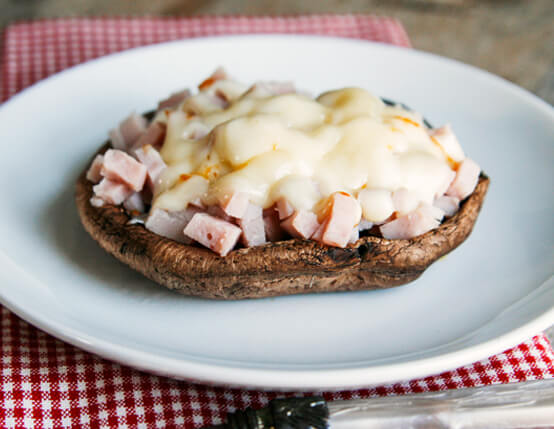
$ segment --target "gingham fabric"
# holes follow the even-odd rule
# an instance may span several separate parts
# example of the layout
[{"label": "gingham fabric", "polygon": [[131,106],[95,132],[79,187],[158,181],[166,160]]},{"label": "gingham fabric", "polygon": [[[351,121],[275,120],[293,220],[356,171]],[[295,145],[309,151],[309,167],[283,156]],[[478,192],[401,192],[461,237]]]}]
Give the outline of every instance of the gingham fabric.
[{"label": "gingham fabric", "polygon": [[[0,428],[57,428],[62,427],[97,428],[196,428],[221,422],[227,412],[248,407],[262,407],[272,398],[295,394],[238,390],[197,385],[149,375],[102,359],[59,341],[28,324],[0,305],[0,353]],[[401,25],[394,20],[367,16],[308,16],[280,18],[210,17],[183,19],[66,19],[16,24],[8,27],[4,35],[2,70],[3,100],[29,85],[51,74],[78,63],[109,53],[141,45],[188,37],[222,34],[263,33],[299,33],[322,34],[367,39],[409,46],[409,41]],[[431,377],[367,389],[335,393],[317,392],[329,400],[358,398],[468,387],[554,377],[554,353],[545,335],[539,335],[514,348],[479,362]]]},{"label": "gingham fabric", "polygon": [[405,46],[411,46],[409,40],[401,24],[393,19],[359,15],[340,16],[328,15],[315,16],[283,17],[214,17],[153,19],[127,19],[123,18],[97,19],[71,19],[49,20],[16,24],[8,27],[4,35],[4,52],[1,89],[3,96],[0,100],[4,100],[29,85],[54,73],[77,64],[106,54],[144,45],[185,38],[231,34],[270,33],[291,33],[314,34],[365,39]]}]

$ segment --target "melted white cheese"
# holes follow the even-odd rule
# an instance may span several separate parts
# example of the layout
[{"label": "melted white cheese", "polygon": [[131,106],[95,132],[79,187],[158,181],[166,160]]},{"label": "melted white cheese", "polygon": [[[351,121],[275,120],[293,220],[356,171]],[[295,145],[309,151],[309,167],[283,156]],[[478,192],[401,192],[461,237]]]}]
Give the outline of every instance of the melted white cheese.
[{"label": "melted white cheese", "polygon": [[[422,202],[432,204],[451,169],[444,151],[432,140],[419,115],[396,106],[387,106],[378,98],[361,88],[347,88],[324,93],[315,100],[301,94],[269,95],[254,91],[245,91],[242,95],[234,94],[227,107],[219,107],[208,99],[214,95],[205,90],[186,100],[177,110],[158,114],[156,120],[167,122],[167,134],[161,154],[168,167],[157,185],[153,206],[169,210],[183,209],[190,202],[198,199],[207,205],[225,201],[234,191],[249,194],[250,202],[266,208],[283,196],[297,209],[312,209],[333,192],[344,191],[356,196],[363,189],[389,193],[404,188],[414,192]],[[378,213],[379,218],[390,212],[390,201],[382,198],[372,198],[373,204],[384,204],[382,208],[364,208],[365,213]]]}]

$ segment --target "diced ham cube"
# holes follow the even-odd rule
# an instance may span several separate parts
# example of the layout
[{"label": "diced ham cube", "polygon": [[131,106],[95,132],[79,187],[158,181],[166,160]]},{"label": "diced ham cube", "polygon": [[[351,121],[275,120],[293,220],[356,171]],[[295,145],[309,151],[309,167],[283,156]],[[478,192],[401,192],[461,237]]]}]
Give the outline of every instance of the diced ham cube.
[{"label": "diced ham cube", "polygon": [[273,242],[282,241],[285,237],[285,233],[281,227],[280,222],[279,215],[274,206],[263,211],[263,218],[265,229],[265,234],[268,241]]},{"label": "diced ham cube", "polygon": [[147,121],[143,116],[133,113],[120,123],[118,127],[109,133],[112,145],[115,149],[123,150],[125,151],[132,147],[141,135],[146,131]]},{"label": "diced ham cube", "polygon": [[241,221],[245,221],[246,222],[260,218],[263,214],[263,211],[261,207],[251,203],[249,203],[245,212],[241,219]]},{"label": "diced ham cube", "polygon": [[135,154],[138,160],[146,167],[147,171],[147,182],[149,187],[152,192],[154,192],[155,186],[161,174],[167,167],[161,156],[159,152],[150,145],[145,145],[135,151]]},{"label": "diced ham cube", "polygon": [[105,202],[111,204],[118,205],[124,202],[133,192],[129,187],[122,183],[116,182],[106,178],[103,178],[100,183],[94,186],[93,189],[95,197],[99,198]]},{"label": "diced ham cube", "polygon": [[126,210],[132,213],[135,212],[144,213],[145,207],[141,194],[137,192],[133,192],[124,202],[123,205]]},{"label": "diced ham cube", "polygon": [[235,225],[220,219],[214,217],[205,213],[196,213],[183,231],[185,235],[222,256],[226,256],[235,246],[241,235],[241,229]]},{"label": "diced ham cube", "polygon": [[230,79],[231,77],[227,72],[222,66],[218,66],[210,76],[212,79],[217,80],[221,80]]},{"label": "diced ham cube", "polygon": [[171,109],[176,107],[183,101],[191,95],[190,89],[184,89],[184,90],[171,94],[168,98],[163,100],[159,102],[158,107],[158,111],[165,109]]},{"label": "diced ham cube", "polygon": [[242,218],[245,214],[249,204],[249,198],[247,194],[242,192],[234,192],[223,204],[222,202],[221,207],[227,215],[231,216],[238,219]]},{"label": "diced ham cube", "polygon": [[466,157],[458,167],[455,178],[446,192],[446,195],[452,196],[458,198],[460,201],[463,200],[471,194],[475,188],[478,182],[481,169],[477,163]]},{"label": "diced ham cube", "polygon": [[322,222],[311,237],[311,239],[320,242],[322,242],[323,232],[324,232],[327,225],[327,221],[326,219],[323,223]]},{"label": "diced ham cube", "polygon": [[218,67],[212,74],[198,85],[199,90],[202,91],[207,89],[211,87],[216,81],[221,80],[229,79],[230,77],[223,67]]},{"label": "diced ham cube", "polygon": [[132,153],[144,146],[148,145],[158,150],[161,148],[164,142],[166,134],[166,124],[159,122],[153,122],[135,143],[130,149],[129,152]]},{"label": "diced ham cube", "polygon": [[454,215],[458,211],[459,207],[459,200],[456,198],[451,196],[443,195],[435,200],[433,205],[440,209],[444,212],[445,216],[450,217]]},{"label": "diced ham cube", "polygon": [[216,205],[212,205],[208,207],[207,206],[206,212],[211,215],[215,217],[219,218],[231,223],[234,223],[234,218],[226,214],[225,212],[220,206]]},{"label": "diced ham cube", "polygon": [[199,213],[202,211],[195,207],[188,206],[185,210],[176,212],[168,212],[162,209],[154,208],[150,213],[145,223],[145,228],[157,234],[181,243],[187,244],[191,244],[192,240],[185,236],[183,231],[195,214]]},{"label": "diced ham cube", "polygon": [[440,197],[441,196],[446,192],[456,176],[456,172],[453,170],[449,169],[447,170],[446,170],[442,181],[435,195],[436,197]]},{"label": "diced ham cube", "polygon": [[146,130],[147,126],[147,120],[141,115],[135,114],[137,113],[132,113],[130,116],[120,123],[119,128],[122,135],[128,147],[134,144],[139,138]]},{"label": "diced ham cube", "polygon": [[415,210],[407,214],[380,226],[380,231],[384,238],[389,239],[409,239],[425,233],[435,228],[441,223],[436,217],[436,213],[429,209],[430,206],[421,205]]},{"label": "diced ham cube", "polygon": [[457,138],[453,132],[450,125],[448,124],[440,128],[431,130],[430,135],[435,142],[437,142],[442,149],[444,153],[454,161],[457,162],[461,162],[465,157],[464,153],[459,142]]},{"label": "diced ham cube", "polygon": [[416,193],[404,188],[402,188],[397,190],[392,193],[392,197],[393,205],[395,210],[399,215],[403,215],[411,212],[416,209],[419,204],[419,199]]},{"label": "diced ham cube", "polygon": [[429,216],[440,222],[441,222],[445,215],[444,211],[437,207],[424,202],[418,206],[418,210],[422,213],[427,216]]},{"label": "diced ham cube", "polygon": [[330,211],[327,218],[327,222],[321,240],[324,243],[331,246],[344,247],[348,244],[352,234],[352,230],[357,226],[361,218],[361,208],[359,202],[355,198],[348,194],[343,192],[337,192],[331,195],[330,204]]},{"label": "diced ham cube", "polygon": [[239,220],[238,223],[242,230],[241,241],[246,247],[252,247],[266,243],[265,226],[261,207],[249,203],[248,207],[242,219]]},{"label": "diced ham cube", "polygon": [[94,159],[86,174],[86,179],[94,183],[99,183],[102,178],[101,173],[102,166],[104,157],[103,156],[103,155],[98,154]]},{"label": "diced ham cube", "polygon": [[138,192],[142,189],[146,179],[147,172],[147,168],[136,160],[123,151],[109,149],[104,155],[104,159],[101,171],[101,175],[108,179],[126,184],[130,188]]},{"label": "diced ham cube", "polygon": [[282,197],[276,201],[276,209],[279,215],[279,220],[283,220],[291,216],[295,211],[295,209],[286,198]]},{"label": "diced ham cube", "polygon": [[127,144],[123,137],[119,128],[116,128],[109,131],[109,137],[111,145],[114,149],[116,149],[126,151],[128,148]]},{"label": "diced ham cube", "polygon": [[312,236],[319,226],[316,214],[312,212],[301,210],[295,212],[293,215],[281,222],[281,227],[291,235],[296,238],[308,239]]}]

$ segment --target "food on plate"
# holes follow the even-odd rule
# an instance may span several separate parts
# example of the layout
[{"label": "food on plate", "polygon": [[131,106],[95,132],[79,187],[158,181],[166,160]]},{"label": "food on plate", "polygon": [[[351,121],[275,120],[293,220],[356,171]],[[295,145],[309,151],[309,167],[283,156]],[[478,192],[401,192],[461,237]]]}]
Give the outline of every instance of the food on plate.
[{"label": "food on plate", "polygon": [[233,299],[310,292],[367,289],[399,285],[417,278],[428,265],[460,244],[471,232],[489,183],[476,162],[466,157],[450,125],[434,129],[420,115],[402,105],[378,98],[362,88],[347,88],[326,92],[315,98],[295,90],[291,83],[257,82],[249,87],[236,81],[220,68],[200,84],[196,93],[183,89],[160,102],[156,111],[145,115],[131,114],[109,133],[110,141],[101,148],[77,182],[77,204],[84,227],[106,250],[150,278],[182,293],[213,298]]}]

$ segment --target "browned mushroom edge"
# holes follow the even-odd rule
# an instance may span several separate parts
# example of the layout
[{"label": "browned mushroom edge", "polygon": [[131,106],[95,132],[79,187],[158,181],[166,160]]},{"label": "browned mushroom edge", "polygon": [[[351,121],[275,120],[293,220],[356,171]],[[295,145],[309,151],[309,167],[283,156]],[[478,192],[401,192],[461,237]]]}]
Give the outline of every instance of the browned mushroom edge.
[{"label": "browned mushroom edge", "polygon": [[[86,180],[86,169],[78,179],[76,185],[76,202],[81,222],[89,234],[107,251],[121,261],[156,282],[183,294],[215,299],[244,299],[304,293],[378,289],[402,285],[418,278],[429,265],[461,244],[471,233],[484,200],[490,179],[482,173],[475,190],[461,205],[459,211],[436,229],[409,240],[390,240],[373,236],[365,236],[344,248],[330,247],[311,240],[292,239],[250,248],[235,249],[224,258],[200,246],[182,244],[148,231],[142,224],[129,225],[130,217],[121,206],[108,205],[93,207],[89,201],[93,194],[92,183]],[[107,143],[97,153],[103,153],[110,147]]]}]

